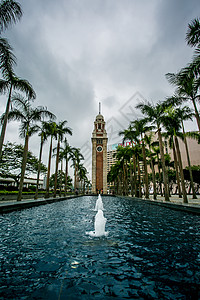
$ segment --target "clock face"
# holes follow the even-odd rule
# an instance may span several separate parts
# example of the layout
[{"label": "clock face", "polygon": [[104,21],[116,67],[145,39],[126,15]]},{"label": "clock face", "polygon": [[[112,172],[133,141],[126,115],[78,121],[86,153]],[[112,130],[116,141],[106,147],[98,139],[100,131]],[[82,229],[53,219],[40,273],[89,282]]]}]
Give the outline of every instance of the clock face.
[{"label": "clock face", "polygon": [[97,146],[97,151],[100,152],[103,150],[102,146]]}]

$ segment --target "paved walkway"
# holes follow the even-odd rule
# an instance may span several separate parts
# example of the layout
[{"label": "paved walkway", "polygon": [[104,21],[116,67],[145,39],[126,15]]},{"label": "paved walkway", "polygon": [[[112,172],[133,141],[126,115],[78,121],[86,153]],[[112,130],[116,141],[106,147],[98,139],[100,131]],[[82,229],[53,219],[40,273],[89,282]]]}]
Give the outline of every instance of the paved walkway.
[{"label": "paved walkway", "polygon": [[12,211],[24,209],[42,205],[48,204],[52,203],[66,200],[79,197],[82,195],[77,196],[75,195],[69,195],[65,197],[47,198],[49,199],[41,198],[36,199],[38,200],[33,199],[33,198],[20,201],[14,200],[1,201],[0,204],[0,213],[7,213]]},{"label": "paved walkway", "polygon": [[[170,198],[170,202],[177,204],[192,205],[193,207],[193,205],[197,206],[199,205],[200,207],[200,195],[197,196],[197,199],[193,199],[192,196],[193,195],[187,195],[188,200],[188,204],[183,203],[183,198],[179,198],[178,195],[172,195]],[[163,197],[159,195],[157,196],[157,200],[165,202],[165,201],[164,197]],[[153,199],[153,195],[150,195],[150,199],[154,200]]]}]

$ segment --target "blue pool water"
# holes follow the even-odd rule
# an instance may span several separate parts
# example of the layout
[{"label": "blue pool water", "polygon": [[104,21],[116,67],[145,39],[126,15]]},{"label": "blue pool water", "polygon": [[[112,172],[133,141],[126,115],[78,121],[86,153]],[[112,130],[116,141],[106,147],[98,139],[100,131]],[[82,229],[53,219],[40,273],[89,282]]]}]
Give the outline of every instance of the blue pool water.
[{"label": "blue pool water", "polygon": [[103,215],[107,218],[106,229],[109,233],[107,237],[90,237],[85,233],[94,229],[95,204],[97,197],[87,196],[15,212],[0,216],[0,259],[1,263],[0,276],[0,299],[128,299],[200,299],[200,217],[195,215],[185,213],[145,203],[140,200],[133,200],[106,196],[102,198],[105,211]]}]

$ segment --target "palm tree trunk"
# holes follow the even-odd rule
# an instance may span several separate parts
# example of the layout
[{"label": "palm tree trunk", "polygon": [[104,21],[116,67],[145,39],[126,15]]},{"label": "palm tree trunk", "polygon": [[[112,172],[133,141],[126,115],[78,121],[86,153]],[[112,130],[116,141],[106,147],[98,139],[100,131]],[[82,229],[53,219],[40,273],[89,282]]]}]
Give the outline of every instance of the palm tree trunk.
[{"label": "palm tree trunk", "polygon": [[41,166],[42,151],[43,147],[43,136],[41,136],[40,152],[39,155],[38,171],[37,176],[36,191],[34,198],[35,199],[39,198],[38,197],[38,191],[39,181]]},{"label": "palm tree trunk", "polygon": [[139,198],[143,197],[142,196],[142,192],[141,181],[141,174],[140,169],[139,158],[138,161],[138,174],[139,188]]},{"label": "palm tree trunk", "polygon": [[153,196],[155,201],[157,199],[156,188],[156,184],[155,171],[153,162],[152,157],[150,154],[150,161],[152,172],[153,187]]},{"label": "palm tree trunk", "polygon": [[133,198],[133,166],[131,162],[131,157],[130,159],[130,179],[131,191],[131,195]]},{"label": "palm tree trunk", "polygon": [[65,187],[64,194],[66,197],[67,191],[67,185],[68,171],[68,159],[66,156],[66,162],[65,175]]},{"label": "palm tree trunk", "polygon": [[193,195],[193,199],[197,199],[196,193],[195,191],[193,178],[191,166],[189,151],[186,137],[185,132],[183,121],[182,122],[182,127],[184,136],[184,140],[186,152],[188,162],[188,166],[190,177],[190,182],[192,190]]},{"label": "palm tree trunk", "polygon": [[136,198],[137,189],[137,185],[136,172],[136,158],[134,154],[133,156],[133,168],[134,172],[133,170],[134,174],[134,180],[133,185],[134,183],[134,191],[135,189],[134,193]]},{"label": "palm tree trunk", "polygon": [[61,159],[61,170],[60,183],[60,198],[62,195],[62,174],[63,170],[62,161]]},{"label": "palm tree trunk", "polygon": [[196,118],[199,131],[200,133],[200,118],[199,113],[197,108],[196,103],[194,98],[192,98],[193,105],[195,110],[195,116]]},{"label": "palm tree trunk", "polygon": [[161,174],[160,165],[160,161],[158,153],[157,156],[158,164],[158,168],[159,182],[161,196],[163,196],[162,185]]},{"label": "palm tree trunk", "polygon": [[182,188],[183,198],[183,203],[188,203],[187,195],[185,185],[183,170],[181,156],[178,140],[176,135],[174,138],[175,138],[175,143],[177,154],[177,155],[179,166],[181,181]]},{"label": "palm tree trunk", "polygon": [[165,191],[164,190],[165,194],[165,201],[170,201],[169,197],[168,182],[167,170],[166,170],[164,154],[163,147],[162,137],[161,133],[161,129],[159,127],[158,129],[158,133],[159,145],[161,157],[162,168],[163,174],[163,179]]},{"label": "palm tree trunk", "polygon": [[148,179],[147,164],[146,159],[145,146],[143,140],[142,142],[142,151],[143,159],[144,167],[145,177],[144,175],[145,179],[145,196],[148,200],[149,198],[149,188]]},{"label": "palm tree trunk", "polygon": [[26,167],[27,158],[28,152],[28,143],[29,137],[28,133],[26,133],[24,149],[23,154],[22,165],[21,170],[21,174],[19,186],[19,190],[18,194],[17,201],[21,201],[22,197],[22,193],[23,189],[24,178]]},{"label": "palm tree trunk", "polygon": [[75,161],[74,177],[74,189],[76,193],[77,184],[76,186],[77,182],[77,166]]},{"label": "palm tree trunk", "polygon": [[123,162],[123,195],[125,195],[125,165]]},{"label": "palm tree trunk", "polygon": [[[117,177],[116,188],[115,194],[116,193],[118,196],[119,194],[119,174]],[[115,186],[114,185],[114,187],[115,187]]]},{"label": "palm tree trunk", "polygon": [[178,166],[177,157],[175,148],[174,141],[172,141],[173,154],[174,158],[174,164],[176,172],[176,176],[177,184],[178,188],[179,198],[182,198],[182,196],[180,182],[179,173]]},{"label": "palm tree trunk", "polygon": [[9,94],[8,100],[7,102],[5,114],[2,127],[0,139],[0,159],[2,155],[3,141],[4,143],[4,141],[6,129],[8,118],[9,111],[10,107],[11,99],[12,89],[12,85],[11,83]]},{"label": "palm tree trunk", "polygon": [[54,197],[56,197],[57,183],[58,170],[59,156],[60,142],[60,138],[58,137],[57,149],[56,158],[56,163],[55,174],[54,189]]},{"label": "palm tree trunk", "polygon": [[125,174],[125,181],[126,185],[125,183],[126,190],[125,188],[126,191],[126,193],[125,191],[126,195],[129,195],[129,191],[128,176],[128,167],[127,162],[126,160],[125,169],[126,173]]},{"label": "palm tree trunk", "polygon": [[85,178],[83,181],[83,194],[85,194]]},{"label": "palm tree trunk", "polygon": [[48,169],[47,173],[47,177],[46,190],[45,198],[49,198],[49,190],[50,174],[51,162],[52,150],[52,146],[53,136],[51,136],[50,146],[49,153]]}]

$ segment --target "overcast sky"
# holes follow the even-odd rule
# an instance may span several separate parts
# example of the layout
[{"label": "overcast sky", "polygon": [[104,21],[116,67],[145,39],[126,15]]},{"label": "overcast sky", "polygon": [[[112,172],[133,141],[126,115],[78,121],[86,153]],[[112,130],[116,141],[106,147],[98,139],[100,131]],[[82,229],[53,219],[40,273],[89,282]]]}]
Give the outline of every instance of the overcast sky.
[{"label": "overcast sky", "polygon": [[[108,144],[113,144],[120,140],[117,134],[119,130],[128,127],[129,121],[141,116],[134,108],[138,101],[145,99],[155,102],[173,94],[173,89],[168,83],[165,77],[165,73],[178,71],[191,61],[194,50],[186,45],[185,39],[188,23],[195,18],[200,10],[199,0],[66,0],[21,0],[23,15],[21,21],[4,33],[12,46],[17,59],[16,75],[28,80],[36,91],[37,97],[33,105],[44,105],[57,116],[57,121],[66,120],[73,131],[73,136],[69,138],[69,143],[73,146],[81,148],[86,160],[86,166],[90,170],[91,138],[95,117],[98,113],[98,103],[102,102],[102,113],[107,123],[108,139]],[[19,142],[18,135],[18,125],[9,123],[7,129],[6,140]],[[39,139],[36,135],[30,139],[30,148],[37,156],[39,149]],[[47,141],[44,151],[43,161],[46,165],[49,145]],[[4,112],[6,99],[2,97],[0,112]],[[187,125],[196,129],[196,123]]]}]

